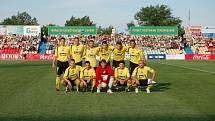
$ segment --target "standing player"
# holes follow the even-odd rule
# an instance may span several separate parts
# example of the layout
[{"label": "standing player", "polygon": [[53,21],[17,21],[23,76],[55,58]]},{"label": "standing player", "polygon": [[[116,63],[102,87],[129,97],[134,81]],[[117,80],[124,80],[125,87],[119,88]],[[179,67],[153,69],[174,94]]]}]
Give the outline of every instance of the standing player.
[{"label": "standing player", "polygon": [[138,68],[138,64],[140,60],[144,60],[145,62],[145,59],[144,52],[136,47],[136,43],[135,40],[130,40],[130,47],[128,49],[128,53],[130,56],[130,61],[129,59],[130,65],[130,74],[132,74],[132,73],[137,66]]},{"label": "standing player", "polygon": [[84,54],[86,57],[86,61],[89,61],[91,65],[95,70],[96,68],[96,56],[98,53],[99,48],[98,47],[94,47],[94,41],[92,40],[91,39],[88,43],[88,47],[85,49]]},{"label": "standing player", "polygon": [[82,61],[84,50],[85,47],[82,45],[80,45],[79,40],[80,39],[76,37],[74,40],[74,45],[71,46],[71,52],[70,52],[72,56],[72,58],[75,60],[76,64],[77,65],[82,66]]},{"label": "standing player", "polygon": [[93,69],[90,65],[90,63],[91,62],[87,61],[85,63],[85,68],[82,69],[80,73],[80,78],[81,82],[80,85],[81,89],[83,86],[86,90],[89,84],[90,86],[91,84],[91,91],[92,93],[96,83],[95,77],[96,79],[96,76],[94,68]]},{"label": "standing player", "polygon": [[113,50],[113,68],[115,68],[119,66],[119,63],[125,63],[124,60],[126,50],[127,52],[127,47],[123,47],[121,42],[117,42],[116,45],[116,46]]},{"label": "standing player", "polygon": [[68,62],[70,59],[70,49],[69,47],[65,45],[65,38],[61,38],[60,41],[60,46],[55,49],[55,55],[53,60],[52,67],[55,68],[56,66],[56,60],[57,62],[57,66],[56,70],[57,68],[56,84],[56,91],[58,92],[60,90],[60,86],[61,76],[68,67],[69,66]]},{"label": "standing player", "polygon": [[108,46],[108,45],[107,41],[103,41],[102,43],[102,47],[99,48],[99,52],[98,53],[100,59],[99,66],[101,62],[101,60],[106,60],[107,64],[110,65],[110,61],[111,55],[113,48],[112,46]]},{"label": "standing player", "polygon": [[123,62],[119,64],[119,67],[115,68],[115,75],[114,73],[115,78],[114,82],[114,86],[120,85],[123,86],[127,84],[127,88],[128,90],[131,85],[130,75],[129,70],[126,66],[125,68],[125,64]]},{"label": "standing player", "polygon": [[[146,90],[148,94],[149,92],[150,94],[150,90],[153,86],[152,84],[155,78],[156,72],[151,68],[147,66],[146,65],[144,60],[140,60],[139,62],[139,66],[135,68],[132,74],[132,85],[136,87],[135,90],[136,93],[138,93],[138,86],[147,86]],[[150,80],[148,76],[149,72],[150,73],[152,74],[152,78]]]},{"label": "standing player", "polygon": [[96,70],[96,79],[97,93],[99,93],[101,89],[107,88],[107,84],[109,89],[106,91],[109,93],[113,93],[111,89],[113,84],[114,77],[114,73],[111,67],[108,65],[107,64],[106,60],[102,60],[100,65]]},{"label": "standing player", "polygon": [[81,67],[77,65],[75,65],[75,60],[73,59],[71,59],[70,65],[66,70],[64,75],[64,79],[61,81],[62,83],[66,88],[66,92],[69,92],[72,88],[75,84],[76,86],[77,93],[79,91],[79,87],[80,83],[79,74],[81,70]]}]

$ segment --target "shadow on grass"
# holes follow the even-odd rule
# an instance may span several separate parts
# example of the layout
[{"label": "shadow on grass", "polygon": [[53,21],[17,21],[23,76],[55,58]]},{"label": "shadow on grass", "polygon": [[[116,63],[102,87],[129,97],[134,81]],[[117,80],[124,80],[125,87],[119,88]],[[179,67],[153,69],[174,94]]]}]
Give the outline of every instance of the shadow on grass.
[{"label": "shadow on grass", "polygon": [[155,91],[162,92],[167,90],[170,89],[171,83],[165,82],[167,83],[159,83],[155,84],[154,89],[153,87],[153,91]]}]

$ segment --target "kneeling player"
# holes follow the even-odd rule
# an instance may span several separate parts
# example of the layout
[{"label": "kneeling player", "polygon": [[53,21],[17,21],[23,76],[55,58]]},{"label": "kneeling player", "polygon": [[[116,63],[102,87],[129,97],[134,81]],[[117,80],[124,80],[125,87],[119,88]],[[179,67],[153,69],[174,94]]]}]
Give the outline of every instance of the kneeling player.
[{"label": "kneeling player", "polygon": [[[139,66],[135,68],[132,74],[132,85],[136,87],[135,90],[136,93],[138,93],[138,86],[147,86],[146,90],[148,94],[149,92],[150,94],[150,89],[154,86],[151,84],[153,84],[155,77],[156,72],[151,68],[147,66],[146,65],[144,60],[140,60],[139,62]],[[148,76],[150,72],[152,74],[152,78],[150,79],[149,80]]]},{"label": "kneeling player", "polygon": [[101,89],[107,88],[107,84],[109,89],[106,91],[109,93],[113,93],[111,89],[113,82],[114,78],[113,74],[114,76],[112,68],[108,65],[107,64],[106,60],[102,60],[100,65],[96,70],[96,79],[97,93],[99,93]]},{"label": "kneeling player", "polygon": [[85,68],[83,68],[80,74],[80,79],[81,81],[80,86],[81,88],[85,88],[87,90],[88,85],[91,85],[91,92],[93,92],[93,87],[94,89],[96,81],[95,78],[96,76],[94,68],[90,66],[90,62],[88,61],[86,61],[85,64]]},{"label": "kneeling player", "polygon": [[79,77],[79,73],[81,69],[81,68],[80,66],[76,66],[75,64],[75,60],[73,58],[70,63],[70,65],[66,70],[64,75],[64,79],[61,81],[64,86],[66,87],[66,92],[69,92],[72,88],[75,84],[76,86],[77,93],[79,90],[80,81]]},{"label": "kneeling player", "polygon": [[124,62],[122,62],[118,65],[120,66],[115,69],[115,75],[114,73],[115,78],[114,82],[114,86],[121,85],[122,86],[127,85],[127,88],[129,92],[129,88],[131,84],[130,76],[129,69],[126,67],[125,66]]}]

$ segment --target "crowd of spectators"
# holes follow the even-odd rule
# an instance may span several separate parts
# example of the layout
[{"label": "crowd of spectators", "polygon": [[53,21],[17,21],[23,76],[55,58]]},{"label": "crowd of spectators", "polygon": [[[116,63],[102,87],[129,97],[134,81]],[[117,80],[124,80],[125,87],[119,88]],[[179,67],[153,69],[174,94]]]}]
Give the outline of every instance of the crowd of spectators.
[{"label": "crowd of spectators", "polygon": [[17,35],[13,34],[15,35],[5,36],[0,36],[0,52],[3,53],[15,54],[18,53],[33,53],[33,54],[38,52],[39,43],[40,41],[40,37],[38,36],[25,36]]},{"label": "crowd of spectators", "polygon": [[[58,42],[58,41],[61,37],[65,37],[66,39],[66,45],[72,45],[75,37],[79,38],[81,43],[85,45],[88,40],[94,40],[96,47],[100,45],[102,41],[106,41],[111,45],[115,45],[116,41],[121,41],[125,46],[129,45],[129,41],[131,40],[135,40],[139,48],[143,49],[144,50],[156,50],[165,51],[169,49],[177,49],[182,50],[186,47],[195,47],[195,53],[198,53],[200,47],[207,47],[209,52],[213,53],[215,47],[215,43],[213,39],[209,39],[201,37],[191,37],[186,39],[181,37],[175,36],[142,36],[120,35],[113,36],[109,35],[97,35],[95,36],[91,35],[87,36],[79,35],[67,35],[69,36],[56,35],[52,36],[50,35],[48,36],[42,36],[42,41],[45,43],[46,47],[46,53],[49,54],[53,54]],[[15,35],[16,34],[9,36],[0,36],[0,52],[5,53],[30,53],[34,54],[38,53],[39,44],[41,40],[39,36],[25,36]]]},{"label": "crowd of spectators", "polygon": [[[184,44],[182,44],[182,40],[180,37],[166,36],[134,36],[126,35],[110,36],[104,35],[106,36],[98,36],[100,35],[94,36],[82,36],[79,35],[75,36],[64,36],[66,39],[66,43],[67,45],[71,45],[72,44],[75,37],[81,38],[80,39],[80,41],[84,44],[89,40],[94,40],[96,44],[96,46],[100,45],[102,41],[106,41],[110,44],[108,45],[116,45],[114,44],[118,41],[120,41],[126,46],[127,44],[128,46],[131,39],[135,40],[139,48],[155,50],[159,49],[163,50],[168,49],[183,49]],[[58,41],[58,39],[62,37],[63,36],[48,36],[47,39],[47,50],[53,50],[55,47]]]}]

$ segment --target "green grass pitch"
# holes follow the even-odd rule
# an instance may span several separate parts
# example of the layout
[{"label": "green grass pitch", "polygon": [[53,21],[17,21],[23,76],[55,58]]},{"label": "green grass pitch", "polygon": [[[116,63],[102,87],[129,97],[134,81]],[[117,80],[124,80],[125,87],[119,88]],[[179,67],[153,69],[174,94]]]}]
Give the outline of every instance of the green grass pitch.
[{"label": "green grass pitch", "polygon": [[112,94],[102,93],[98,94],[94,93],[78,93],[74,92],[70,94],[65,94],[63,88],[59,95],[56,94],[55,89],[55,72],[51,67],[51,62],[33,61],[0,61],[0,121],[26,121],[30,120],[37,121],[62,121],[64,120],[69,121],[73,120],[78,121],[155,121],[215,121],[215,61],[151,61],[147,64],[157,71],[157,78],[158,84],[150,95],[148,95],[143,91],[137,94],[133,92],[129,93],[121,92],[117,92]]}]

